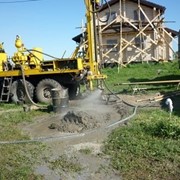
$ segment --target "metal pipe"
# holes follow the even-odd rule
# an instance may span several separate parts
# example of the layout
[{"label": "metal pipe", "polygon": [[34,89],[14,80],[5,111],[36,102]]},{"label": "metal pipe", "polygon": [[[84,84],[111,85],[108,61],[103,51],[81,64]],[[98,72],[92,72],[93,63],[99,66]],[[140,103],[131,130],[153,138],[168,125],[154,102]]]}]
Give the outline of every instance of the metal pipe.
[{"label": "metal pipe", "polygon": [[140,82],[134,82],[120,83],[114,84],[114,86],[123,85],[138,85],[153,84],[157,84],[172,83],[180,83],[180,80],[167,80],[163,81],[154,81]]},{"label": "metal pipe", "polygon": [[[97,54],[97,31],[96,20],[95,13],[92,14],[93,18],[92,16],[93,19],[92,20],[93,25],[94,37],[94,53],[95,59],[94,59],[96,63],[97,61],[97,57],[98,59]],[[95,8],[96,4],[96,2],[94,2],[93,8]]]}]

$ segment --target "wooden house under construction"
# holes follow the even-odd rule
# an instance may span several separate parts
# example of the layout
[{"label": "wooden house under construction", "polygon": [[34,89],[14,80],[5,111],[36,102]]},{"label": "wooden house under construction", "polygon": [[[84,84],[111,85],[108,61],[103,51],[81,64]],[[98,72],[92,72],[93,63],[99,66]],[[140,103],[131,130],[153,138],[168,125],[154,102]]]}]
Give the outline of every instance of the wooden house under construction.
[{"label": "wooden house under construction", "polygon": [[172,45],[174,40],[176,42],[175,36],[179,33],[175,31],[166,27],[165,26],[164,16],[166,8],[165,7],[151,2],[146,0],[110,0],[107,5],[106,3],[96,17],[97,19],[99,39],[98,44],[98,48],[100,56],[100,60],[104,63],[117,63],[121,65],[125,65],[132,62],[165,61],[172,60],[175,52]]}]

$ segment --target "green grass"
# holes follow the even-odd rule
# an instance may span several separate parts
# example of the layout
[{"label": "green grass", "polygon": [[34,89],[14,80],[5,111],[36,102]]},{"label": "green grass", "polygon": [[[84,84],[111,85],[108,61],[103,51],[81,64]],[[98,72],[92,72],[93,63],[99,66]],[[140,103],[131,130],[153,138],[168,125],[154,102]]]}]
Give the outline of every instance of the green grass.
[{"label": "green grass", "polygon": [[[41,152],[44,148],[44,147],[41,143],[27,144],[20,144],[16,143],[18,144],[0,144],[0,180],[4,180],[9,179],[13,180],[22,179],[42,179],[42,177],[34,174],[33,165],[38,162],[36,162]],[[39,116],[44,114],[43,112],[39,111],[23,112],[21,106],[16,106],[13,104],[1,104],[0,107],[1,111],[0,126],[0,140],[1,142],[8,141],[12,142],[12,141],[29,139],[28,135],[23,134],[21,130],[18,127],[19,124],[22,123],[32,122],[33,117]],[[8,111],[11,110],[13,111]]]},{"label": "green grass", "polygon": [[180,176],[180,138],[180,126],[179,117],[173,116],[171,120],[169,118],[169,114],[162,110],[141,110],[133,121],[127,126],[122,127],[115,130],[110,135],[105,143],[104,149],[104,153],[111,157],[111,165],[123,175],[123,179],[163,179],[178,179]]},{"label": "green grass", "polygon": [[[154,179],[158,180],[165,179],[170,179],[174,180],[179,179],[180,175],[180,118],[179,97],[173,98],[174,106],[174,111],[171,120],[168,112],[164,109],[140,109],[132,122],[127,125],[116,129],[112,132],[104,143],[104,153],[110,157],[112,167],[121,173],[123,178],[128,180],[137,179],[143,179],[150,180]],[[121,92],[132,93],[132,89],[130,89],[128,85],[124,85],[114,86],[114,84],[126,82],[158,81],[163,80],[180,80],[180,72],[177,60],[170,63],[163,63],[157,64],[153,63],[147,64],[132,64],[125,68],[120,68],[118,73],[118,68],[108,69],[104,69],[103,71],[108,77],[106,83],[110,89],[116,92]],[[157,92],[163,93],[176,90],[177,85],[163,84],[165,85],[151,85],[145,86],[152,90],[146,92],[146,93]]]},{"label": "green grass", "polygon": [[[170,121],[169,115],[166,111],[158,109],[142,110],[138,112],[135,119],[128,126],[124,126],[113,131],[105,143],[104,149],[104,153],[110,156],[112,167],[119,171],[123,175],[123,179],[178,179],[180,176],[180,157],[179,122],[180,110],[175,107],[175,111]],[[4,145],[0,144],[0,180],[13,179],[11,180],[22,179],[43,179],[43,177],[34,174],[33,165],[37,163],[39,157],[45,147],[40,143],[33,144],[14,144]],[[109,69],[103,69],[104,74],[108,75],[106,82],[110,89],[116,92],[123,92],[124,88],[128,90],[129,86],[114,86],[114,84],[125,82],[130,82],[156,80],[180,79],[177,60],[172,63],[158,64],[153,63],[149,64],[132,64],[125,68],[120,68],[119,73],[117,68]],[[12,104],[0,104],[0,141],[8,141],[30,139],[27,135],[23,134],[19,128],[19,124],[32,122],[34,117],[43,115],[47,112],[38,111],[24,112],[20,109],[23,107]],[[80,172],[82,167],[78,163],[78,161],[71,160],[61,155],[58,159],[48,162],[51,164],[51,168],[56,170],[61,169],[68,172]],[[155,86],[150,85],[149,88],[161,88],[160,91],[167,91],[176,89],[175,85]],[[89,150],[84,150],[81,153],[89,154]],[[160,70],[160,74],[156,73]]]},{"label": "green grass", "polygon": [[41,176],[35,175],[33,171],[34,171],[33,168],[34,164],[37,163],[36,161],[39,155],[42,151],[44,147],[42,146],[44,145],[40,144],[36,143],[37,144],[28,144],[4,145],[0,145],[0,154],[1,152],[0,161],[0,179],[3,180],[9,179],[13,180],[22,179],[41,179]]},{"label": "green grass", "polygon": [[[43,115],[44,113],[40,111],[36,111],[26,112],[23,111],[22,107],[16,106],[16,108],[11,104],[7,104],[9,105],[5,105],[4,112],[1,110],[0,127],[0,132],[1,130],[0,136],[0,140],[15,140],[24,139],[28,138],[28,137],[22,134],[20,130],[20,129],[17,128],[17,125],[24,122],[26,123],[28,122],[32,122],[33,117],[36,117],[40,115]],[[12,111],[8,111],[7,107],[10,109],[9,107],[13,107]],[[2,108],[2,106],[0,107]]]},{"label": "green grass", "polygon": [[[18,109],[17,105],[15,104],[13,104],[9,103],[11,104],[7,103],[1,103],[0,106],[0,111],[3,110],[16,109]],[[21,108],[19,105],[19,109]]]},{"label": "green grass", "polygon": [[[103,74],[107,74],[108,78],[106,80],[107,85],[114,91],[117,92],[121,92],[124,90],[128,90],[131,88],[127,85],[122,85],[114,86],[115,84],[127,82],[136,82],[155,81],[176,80],[180,79],[180,72],[178,64],[178,61],[174,61],[170,63],[152,63],[146,64],[148,63],[140,64],[142,63],[132,64],[128,65],[126,68],[122,67],[118,68],[109,68],[103,69]],[[157,89],[165,91],[173,90],[177,88],[177,83],[176,86],[171,84],[162,84],[160,85],[141,85],[141,87],[147,87],[150,89]]]}]

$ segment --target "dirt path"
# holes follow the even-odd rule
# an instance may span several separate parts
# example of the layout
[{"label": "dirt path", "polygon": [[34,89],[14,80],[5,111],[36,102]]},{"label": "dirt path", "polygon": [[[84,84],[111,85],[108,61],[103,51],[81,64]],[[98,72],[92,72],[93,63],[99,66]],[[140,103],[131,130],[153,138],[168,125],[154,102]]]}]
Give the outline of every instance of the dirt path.
[{"label": "dirt path", "polygon": [[[102,179],[107,180],[111,179],[118,180],[122,177],[109,166],[109,158],[104,156],[102,152],[102,143],[107,137],[114,127],[108,129],[107,126],[122,119],[127,117],[133,113],[133,108],[124,103],[116,97],[110,97],[109,102],[103,101],[100,92],[96,90],[92,95],[85,99],[73,101],[71,101],[68,108],[64,108],[61,113],[50,115],[46,117],[36,119],[35,123],[23,126],[23,130],[33,139],[44,137],[49,140],[45,143],[48,148],[42,153],[39,165],[35,168],[35,172],[41,175],[48,180],[70,179],[91,180]],[[127,97],[121,97],[131,104],[137,105],[137,98]],[[73,162],[76,167],[80,166],[81,170],[77,172],[73,172],[73,165],[69,162]],[[66,165],[58,164],[63,161]],[[56,164],[56,167],[52,168],[52,164]],[[50,139],[49,137],[55,137]],[[71,169],[68,169],[70,165]]]}]

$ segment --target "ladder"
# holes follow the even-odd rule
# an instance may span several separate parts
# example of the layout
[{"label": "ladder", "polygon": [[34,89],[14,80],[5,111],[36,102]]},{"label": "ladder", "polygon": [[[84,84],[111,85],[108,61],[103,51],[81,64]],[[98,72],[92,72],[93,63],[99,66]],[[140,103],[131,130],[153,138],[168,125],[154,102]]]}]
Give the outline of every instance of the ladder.
[{"label": "ladder", "polygon": [[4,77],[2,85],[1,95],[0,98],[0,102],[8,102],[9,100],[10,95],[10,91],[12,83],[12,79],[14,78],[11,77]]}]

